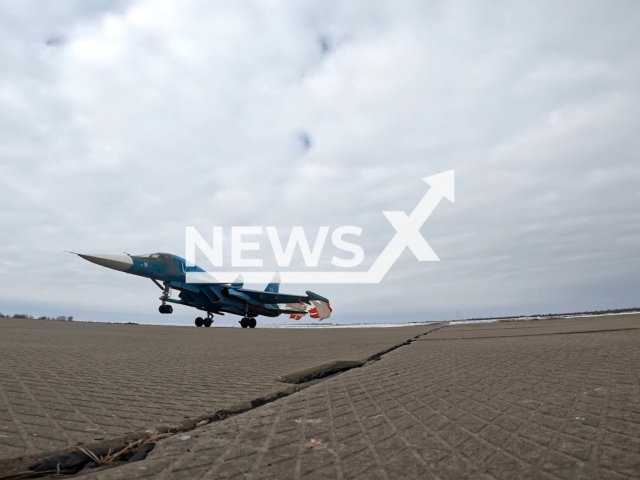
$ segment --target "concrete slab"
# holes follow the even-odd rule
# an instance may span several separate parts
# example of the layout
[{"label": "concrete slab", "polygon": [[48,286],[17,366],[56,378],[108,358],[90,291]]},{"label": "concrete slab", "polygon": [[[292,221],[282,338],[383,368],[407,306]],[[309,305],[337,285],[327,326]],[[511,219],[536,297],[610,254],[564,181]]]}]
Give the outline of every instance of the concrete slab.
[{"label": "concrete slab", "polygon": [[488,323],[475,323],[450,325],[434,334],[424,337],[424,340],[479,338],[486,338],[512,336],[571,333],[640,328],[640,314],[621,314],[623,315],[600,316],[572,318],[563,318],[521,321],[515,321]]},{"label": "concrete slab", "polygon": [[289,374],[335,360],[359,361],[435,327],[431,325],[377,329],[250,329],[177,327],[44,321],[0,318],[0,472],[9,468],[18,457],[37,457],[71,448],[81,442],[92,444],[138,431],[152,430],[163,424],[174,424],[292,387],[275,380],[277,376]]},{"label": "concrete slab", "polygon": [[[86,479],[97,480],[136,478],[180,479],[248,479],[351,478],[480,479],[631,479],[640,477],[640,330],[597,331],[591,333],[522,335],[462,340],[417,341],[389,353],[378,362],[346,372],[260,408],[159,442],[146,460],[91,474]],[[621,326],[616,319],[602,318],[602,322]]]}]

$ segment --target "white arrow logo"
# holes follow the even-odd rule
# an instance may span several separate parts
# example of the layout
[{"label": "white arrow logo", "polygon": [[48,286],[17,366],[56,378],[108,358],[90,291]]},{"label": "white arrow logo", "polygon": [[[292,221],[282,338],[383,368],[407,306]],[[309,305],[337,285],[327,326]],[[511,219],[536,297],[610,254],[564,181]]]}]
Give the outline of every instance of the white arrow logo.
[{"label": "white arrow logo", "polygon": [[[367,272],[280,272],[282,283],[379,283],[385,276],[407,246],[419,261],[439,261],[439,258],[421,234],[419,230],[444,197],[454,203],[454,169],[440,174],[422,178],[431,187],[409,216],[403,211],[382,212],[396,230],[395,235]],[[232,283],[241,273],[246,283],[261,283],[270,282],[275,272],[239,272],[195,272],[187,274],[187,283]]]}]

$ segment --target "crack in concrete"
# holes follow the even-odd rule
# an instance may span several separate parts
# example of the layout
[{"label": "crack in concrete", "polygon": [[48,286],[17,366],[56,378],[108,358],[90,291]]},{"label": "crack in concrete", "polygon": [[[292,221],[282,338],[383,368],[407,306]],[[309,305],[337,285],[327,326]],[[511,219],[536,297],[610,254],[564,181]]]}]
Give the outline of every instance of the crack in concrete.
[{"label": "crack in concrete", "polygon": [[[156,444],[151,440],[158,435],[164,438],[185,432],[244,413],[290,395],[301,390],[355,368],[362,368],[378,361],[385,355],[446,326],[445,324],[437,328],[415,336],[403,342],[376,353],[361,361],[336,361],[327,363],[288,375],[277,377],[277,381],[293,384],[284,389],[240,404],[229,408],[219,410],[214,413],[187,420],[180,424],[171,426],[163,425],[152,431],[139,432],[91,445],[77,445],[77,450],[65,451],[45,458],[41,455],[21,458],[21,466],[40,458],[24,470],[0,476],[0,480],[17,480],[54,475],[62,475],[71,476],[86,471],[88,467],[93,471],[116,467],[130,462],[143,460]],[[100,466],[93,460],[104,456],[113,456],[120,459]],[[119,453],[130,447],[134,442],[140,442],[138,448],[118,458]],[[7,462],[0,462],[0,467]],[[11,463],[16,461],[12,458]]]},{"label": "crack in concrete", "polygon": [[376,353],[360,361],[338,361],[330,362],[314,367],[282,376],[277,377],[276,380],[285,383],[289,383],[304,387],[310,386],[309,383],[315,384],[318,380],[325,379],[355,368],[365,367],[381,359],[381,357],[397,349],[408,345],[417,340],[446,326],[446,324],[437,328],[411,338],[403,342]]}]

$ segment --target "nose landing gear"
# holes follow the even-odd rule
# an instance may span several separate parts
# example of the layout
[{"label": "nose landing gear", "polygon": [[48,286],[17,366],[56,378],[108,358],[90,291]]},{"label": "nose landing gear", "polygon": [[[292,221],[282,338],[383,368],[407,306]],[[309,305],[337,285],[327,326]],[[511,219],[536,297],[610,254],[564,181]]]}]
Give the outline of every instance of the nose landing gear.
[{"label": "nose landing gear", "polygon": [[163,302],[159,308],[159,312],[162,314],[169,314],[173,313],[173,308],[171,305],[167,305],[166,302],[169,298],[171,294],[171,290],[169,282],[164,282],[163,293],[159,299]]},{"label": "nose landing gear", "polygon": [[159,307],[159,313],[164,314],[171,314],[173,311],[173,307],[170,305],[164,304]]}]

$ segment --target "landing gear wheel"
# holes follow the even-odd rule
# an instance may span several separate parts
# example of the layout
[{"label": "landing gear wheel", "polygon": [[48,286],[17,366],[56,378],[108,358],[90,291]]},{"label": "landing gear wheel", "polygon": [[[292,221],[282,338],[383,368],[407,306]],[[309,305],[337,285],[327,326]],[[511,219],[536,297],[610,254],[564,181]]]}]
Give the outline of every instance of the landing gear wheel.
[{"label": "landing gear wheel", "polygon": [[204,321],[201,317],[197,317],[195,320],[195,323],[196,327],[202,327],[204,325]]},{"label": "landing gear wheel", "polygon": [[159,312],[162,314],[169,314],[173,313],[173,307],[170,305],[161,305],[159,308]]},{"label": "landing gear wheel", "polygon": [[239,322],[242,328],[255,328],[257,323],[255,318],[245,317],[243,317]]},{"label": "landing gear wheel", "polygon": [[208,328],[209,326],[210,328],[213,322],[213,320],[211,318],[208,318],[204,319],[204,326]]}]

